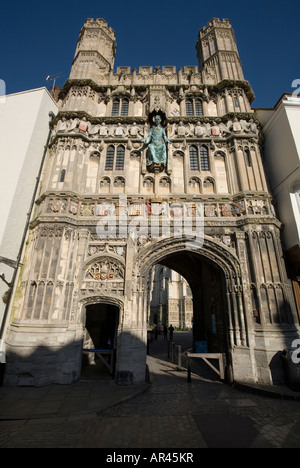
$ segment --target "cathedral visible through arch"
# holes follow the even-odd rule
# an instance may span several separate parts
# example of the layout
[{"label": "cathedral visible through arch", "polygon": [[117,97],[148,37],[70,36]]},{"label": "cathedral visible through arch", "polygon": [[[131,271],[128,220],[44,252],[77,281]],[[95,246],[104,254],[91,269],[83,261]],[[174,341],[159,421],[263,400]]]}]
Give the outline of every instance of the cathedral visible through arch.
[{"label": "cathedral visible through arch", "polygon": [[[69,78],[61,90],[58,100],[59,111],[54,121],[35,209],[6,337],[7,360],[5,382],[12,385],[39,385],[47,383],[70,383],[80,379],[84,347],[106,347],[115,353],[115,378],[117,383],[128,384],[143,381],[145,377],[148,321],[165,321],[164,298],[149,297],[149,275],[159,275],[162,284],[173,271],[170,287],[185,289],[185,302],[176,306],[185,309],[184,316],[177,313],[178,326],[193,326],[193,343],[206,340],[209,352],[225,353],[227,380],[278,383],[284,378],[279,353],[299,335],[299,323],[290,282],[283,261],[280,235],[281,223],[276,217],[264,170],[261,127],[251,106],[255,94],[244,76],[233,30],[229,20],[213,18],[199,33],[196,46],[198,66],[163,67],[140,66],[138,70],[125,66],[114,68],[116,45],[115,31],[102,19],[87,19],[81,30]],[[175,304],[170,297],[168,304],[168,322],[175,322]]]},{"label": "cathedral visible through arch", "polygon": [[148,297],[148,316],[147,320],[149,325],[156,325],[167,326],[171,324],[176,328],[187,330],[192,329],[193,323],[193,299],[191,290],[188,283],[183,277],[173,270],[158,264],[151,269],[149,274]]}]

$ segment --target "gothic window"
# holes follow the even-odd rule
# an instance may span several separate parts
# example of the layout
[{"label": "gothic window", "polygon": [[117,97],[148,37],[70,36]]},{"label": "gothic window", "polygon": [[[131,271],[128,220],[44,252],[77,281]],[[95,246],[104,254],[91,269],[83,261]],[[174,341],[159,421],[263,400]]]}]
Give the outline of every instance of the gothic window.
[{"label": "gothic window", "polygon": [[111,145],[107,148],[106,161],[105,170],[113,170],[114,161],[115,147]]},{"label": "gothic window", "polygon": [[191,99],[186,99],[186,115],[189,116],[193,116],[193,100]]},{"label": "gothic window", "polygon": [[113,101],[112,112],[112,116],[118,116],[119,114],[120,103],[120,99],[119,98],[115,98]]},{"label": "gothic window", "polygon": [[198,151],[197,147],[193,145],[192,145],[189,150],[190,158],[190,169],[198,171],[199,169]]},{"label": "gothic window", "polygon": [[112,112],[112,116],[120,116],[118,115],[124,116],[128,116],[129,102],[128,98],[115,98],[113,99]]},{"label": "gothic window", "polygon": [[203,111],[202,102],[199,98],[195,99],[195,115],[197,116],[201,116],[203,115]]},{"label": "gothic window", "polygon": [[115,170],[123,170],[124,168],[124,164],[125,150],[124,146],[120,145],[117,149],[116,163]]},{"label": "gothic window", "polygon": [[203,171],[209,171],[210,169],[209,159],[208,150],[206,146],[201,146],[200,151],[201,169]]},{"label": "gothic window", "polygon": [[66,173],[66,171],[64,168],[61,172],[60,176],[60,180],[58,181],[63,182],[64,182]]},{"label": "gothic window", "polygon": [[122,100],[121,115],[122,116],[127,116],[128,114],[129,104],[129,100],[127,98],[123,98]]},{"label": "gothic window", "polygon": [[238,96],[234,96],[233,101],[234,99],[234,106],[235,108],[239,108],[240,106],[239,100]]},{"label": "gothic window", "polygon": [[186,115],[189,116],[202,116],[203,114],[202,100],[199,98],[194,98],[196,99],[191,98],[187,98],[186,101]]},{"label": "gothic window", "polygon": [[245,149],[244,153],[246,166],[249,167],[251,167],[251,158],[249,149]]},{"label": "gothic window", "polygon": [[[119,145],[116,151],[114,146],[110,145],[107,149],[106,160],[105,169],[106,171],[110,171],[115,170],[120,171],[124,170],[125,148],[123,145]],[[116,154],[116,159],[115,156],[115,152]]]}]

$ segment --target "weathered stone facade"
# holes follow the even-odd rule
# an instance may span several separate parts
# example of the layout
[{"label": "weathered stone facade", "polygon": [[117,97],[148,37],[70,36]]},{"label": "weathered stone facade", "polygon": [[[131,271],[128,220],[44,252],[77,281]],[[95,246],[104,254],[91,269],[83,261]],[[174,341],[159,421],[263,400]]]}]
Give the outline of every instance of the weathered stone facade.
[{"label": "weathered stone facade", "polygon": [[[5,381],[9,384],[71,383],[80,377],[83,344],[89,307],[98,304],[100,317],[102,304],[116,307],[119,312],[116,334],[116,381],[121,384],[141,381],[145,379],[147,327],[147,283],[150,269],[157,264],[166,265],[186,278],[193,294],[194,340],[207,340],[209,351],[226,353],[228,378],[236,380],[269,383],[280,381],[283,376],[278,353],[298,336],[299,326],[292,292],[282,257],[279,222],[275,215],[265,176],[261,154],[262,136],[251,105],[254,96],[250,85],[244,78],[233,31],[229,21],[214,19],[200,31],[196,48],[200,66],[187,66],[182,70],[168,65],[161,68],[142,67],[138,70],[119,66],[115,74],[113,69],[116,46],[114,31],[101,19],[88,19],[81,30],[70,76],[60,94],[59,111],[54,124],[30,235],[6,340],[8,358]],[[170,143],[166,142],[167,160],[165,164],[149,164],[149,147],[144,139],[149,135],[155,114],[160,116],[161,124]],[[212,333],[211,315],[215,316],[216,333]]]}]

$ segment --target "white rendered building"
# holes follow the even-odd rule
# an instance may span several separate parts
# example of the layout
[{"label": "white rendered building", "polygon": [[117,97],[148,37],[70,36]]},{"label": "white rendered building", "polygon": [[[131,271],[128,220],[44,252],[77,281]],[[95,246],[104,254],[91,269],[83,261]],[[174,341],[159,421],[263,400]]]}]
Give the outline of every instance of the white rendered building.
[{"label": "white rendered building", "polygon": [[4,361],[4,348],[2,339],[5,329],[5,318],[8,317],[9,299],[12,284],[19,271],[18,265],[21,260],[21,252],[24,245],[27,227],[27,223],[30,219],[34,198],[36,194],[43,157],[50,130],[49,124],[57,112],[57,106],[46,88],[41,88],[4,96],[1,100],[0,115],[0,156],[1,160],[0,193],[1,200],[0,209],[0,273],[1,277],[0,286],[1,361]]},{"label": "white rendered building", "polygon": [[262,125],[265,138],[264,159],[271,190],[275,198],[279,218],[283,224],[282,235],[283,245],[289,268],[289,273],[291,277],[299,314],[300,297],[299,290],[300,268],[300,170],[300,97],[295,94],[284,94],[279,100],[273,109],[260,109],[256,110],[256,114]]}]

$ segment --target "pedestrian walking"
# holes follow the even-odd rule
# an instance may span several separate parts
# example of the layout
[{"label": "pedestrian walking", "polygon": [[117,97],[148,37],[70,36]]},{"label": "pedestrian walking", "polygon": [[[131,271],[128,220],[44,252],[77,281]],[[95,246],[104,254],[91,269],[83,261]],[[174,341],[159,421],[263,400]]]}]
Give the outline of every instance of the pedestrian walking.
[{"label": "pedestrian walking", "polygon": [[164,325],[164,340],[168,340],[167,339],[168,330],[167,325]]},{"label": "pedestrian walking", "polygon": [[169,341],[173,341],[173,337],[174,327],[173,328],[172,323],[169,328]]}]

